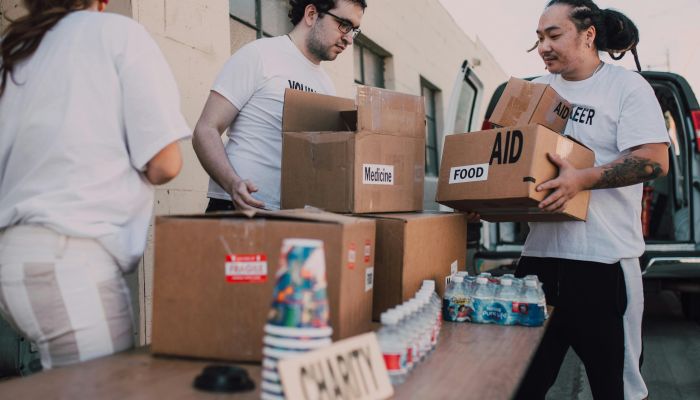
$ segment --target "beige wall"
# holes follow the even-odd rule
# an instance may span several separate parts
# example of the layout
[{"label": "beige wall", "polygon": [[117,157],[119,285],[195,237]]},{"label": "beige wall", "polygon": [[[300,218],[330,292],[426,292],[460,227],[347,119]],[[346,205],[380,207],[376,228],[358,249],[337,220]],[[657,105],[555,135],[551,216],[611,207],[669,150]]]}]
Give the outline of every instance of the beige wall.
[{"label": "beige wall", "polygon": [[10,21],[8,20],[13,20],[22,15],[25,11],[21,5],[22,0],[0,0],[0,35],[4,30]]},{"label": "beige wall", "polygon": [[[113,0],[109,6],[109,10],[130,11],[133,18],[145,26],[158,43],[173,71],[180,90],[182,110],[190,127],[195,125],[208,94],[212,81],[230,54],[230,19],[228,15],[229,4],[227,0]],[[156,189],[155,215],[201,212],[206,204],[207,176],[199,164],[189,140],[181,143],[184,160],[184,166],[180,175],[171,182]],[[138,299],[140,343],[149,342],[153,273],[153,251],[151,230],[144,258],[140,264],[138,274],[129,278],[134,298]]]}]

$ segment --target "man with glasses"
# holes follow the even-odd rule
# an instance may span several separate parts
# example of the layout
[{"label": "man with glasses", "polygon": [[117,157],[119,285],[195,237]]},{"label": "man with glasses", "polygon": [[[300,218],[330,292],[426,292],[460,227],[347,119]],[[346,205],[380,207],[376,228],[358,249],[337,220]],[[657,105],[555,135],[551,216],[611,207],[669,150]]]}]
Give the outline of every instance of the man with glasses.
[{"label": "man with glasses", "polygon": [[[366,7],[366,0],[290,0],[289,16],[294,27],[288,35],[259,39],[244,46],[227,61],[215,82],[194,131],[193,146],[199,160],[210,177],[208,193],[209,203],[206,212],[251,208],[280,209],[281,150],[282,144],[281,126],[285,88],[335,95],[335,86],[320,65],[322,61],[332,61],[351,44],[360,31],[359,26]],[[221,143],[221,135],[228,127],[228,140],[225,146]]]}]

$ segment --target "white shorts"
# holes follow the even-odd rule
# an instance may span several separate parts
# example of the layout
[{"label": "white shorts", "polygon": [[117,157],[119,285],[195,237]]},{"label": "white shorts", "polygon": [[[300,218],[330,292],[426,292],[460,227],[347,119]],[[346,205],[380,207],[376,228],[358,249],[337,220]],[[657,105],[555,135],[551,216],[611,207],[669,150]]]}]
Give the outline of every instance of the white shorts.
[{"label": "white shorts", "polygon": [[19,225],[0,231],[0,314],[26,338],[38,344],[43,369],[72,364],[107,355],[133,347],[133,316],[128,288],[120,270],[114,259],[96,240],[66,236],[44,227],[25,225]]}]

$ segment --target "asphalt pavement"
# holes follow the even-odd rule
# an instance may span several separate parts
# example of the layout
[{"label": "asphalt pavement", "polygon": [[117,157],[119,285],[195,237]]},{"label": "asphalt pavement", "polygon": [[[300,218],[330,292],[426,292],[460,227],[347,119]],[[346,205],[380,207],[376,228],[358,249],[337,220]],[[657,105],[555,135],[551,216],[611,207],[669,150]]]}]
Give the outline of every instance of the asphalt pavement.
[{"label": "asphalt pavement", "polygon": [[[643,326],[644,359],[642,373],[649,390],[649,400],[692,400],[700,399],[700,324],[683,319],[680,303],[675,293],[667,291],[656,293],[645,293],[645,310]],[[587,380],[584,367],[571,349],[567,355],[557,380],[547,396],[547,400],[593,400]]]}]

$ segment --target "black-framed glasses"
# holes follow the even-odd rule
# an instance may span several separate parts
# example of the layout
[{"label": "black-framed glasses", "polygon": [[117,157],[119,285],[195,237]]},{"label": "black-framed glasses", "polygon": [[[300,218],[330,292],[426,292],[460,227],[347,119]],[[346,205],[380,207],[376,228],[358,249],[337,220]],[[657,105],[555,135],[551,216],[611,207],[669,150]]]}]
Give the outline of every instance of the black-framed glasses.
[{"label": "black-framed glasses", "polygon": [[344,18],[339,17],[328,11],[324,11],[323,14],[327,14],[331,16],[336,19],[339,24],[338,28],[340,32],[346,35],[352,32],[351,36],[354,39],[359,35],[361,31],[359,27],[357,28],[353,26],[352,22]]}]

